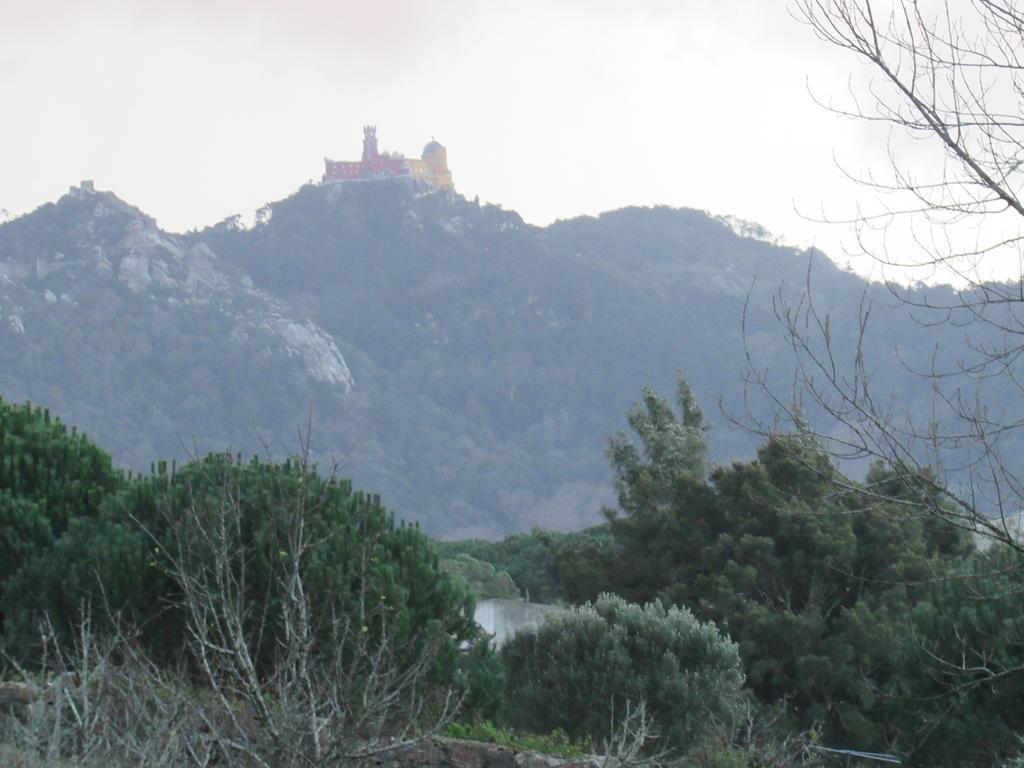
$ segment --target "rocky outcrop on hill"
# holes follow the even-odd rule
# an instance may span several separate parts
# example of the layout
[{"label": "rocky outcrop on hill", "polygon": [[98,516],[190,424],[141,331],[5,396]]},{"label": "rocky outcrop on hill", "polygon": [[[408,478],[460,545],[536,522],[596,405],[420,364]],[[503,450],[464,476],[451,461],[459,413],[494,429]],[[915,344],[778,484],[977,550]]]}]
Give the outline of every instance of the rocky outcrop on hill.
[{"label": "rocky outcrop on hill", "polygon": [[[315,323],[295,312],[286,302],[256,287],[244,273],[224,262],[202,242],[187,243],[158,229],[155,221],[110,193],[75,188],[54,207],[59,229],[48,237],[29,231],[22,234],[0,252],[0,282],[6,289],[0,306],[9,305],[9,320],[21,336],[36,330],[49,331],[46,323],[33,323],[30,315],[41,316],[48,311],[46,305],[64,305],[63,318],[70,322],[89,312],[98,295],[122,286],[137,298],[131,308],[143,318],[204,313],[215,316],[230,342],[269,355],[299,357],[310,377],[352,391],[353,377],[334,339]],[[33,224],[31,216],[24,223]]]}]

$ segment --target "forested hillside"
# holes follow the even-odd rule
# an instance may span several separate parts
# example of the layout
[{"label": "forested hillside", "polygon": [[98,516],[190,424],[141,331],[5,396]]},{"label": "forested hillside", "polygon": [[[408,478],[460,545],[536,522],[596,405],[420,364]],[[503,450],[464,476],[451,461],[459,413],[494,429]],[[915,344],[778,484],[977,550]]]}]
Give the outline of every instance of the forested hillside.
[{"label": "forested hillside", "polygon": [[[910,413],[927,414],[928,393],[905,367],[928,368],[934,349],[917,343],[920,326],[884,289],[840,270],[820,253],[799,251],[737,234],[729,224],[694,210],[632,208],[534,228],[513,212],[444,194],[417,195],[401,184],[384,182],[349,186],[308,186],[262,210],[251,229],[230,220],[201,232],[173,236],[112,194],[78,190],[0,228],[0,394],[11,400],[33,399],[90,430],[125,468],[146,468],[152,456],[178,457],[226,448],[280,456],[296,450],[299,431],[312,424],[312,446],[321,463],[340,462],[360,486],[383,492],[400,515],[443,537],[489,536],[541,525],[566,531],[600,522],[598,510],[613,499],[603,456],[607,437],[622,427],[622,414],[644,384],[670,390],[677,369],[683,369],[703,403],[721,401],[726,413],[766,415],[763,402],[744,400],[744,331],[756,365],[783,387],[791,380],[790,356],[772,307],[779,294],[795,302],[804,291],[809,268],[819,308],[852,318],[865,290],[883,334],[869,337],[867,353],[878,384]],[[752,456],[758,441],[711,408],[711,456],[718,461]],[[848,326],[832,332],[838,350],[853,350],[858,329]],[[945,354],[954,360],[962,343],[953,327]]]}]

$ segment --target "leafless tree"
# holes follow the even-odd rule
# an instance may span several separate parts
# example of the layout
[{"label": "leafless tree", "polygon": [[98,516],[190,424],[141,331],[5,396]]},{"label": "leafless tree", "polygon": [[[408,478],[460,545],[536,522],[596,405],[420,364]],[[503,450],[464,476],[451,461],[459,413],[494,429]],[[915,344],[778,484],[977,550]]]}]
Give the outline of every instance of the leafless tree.
[{"label": "leafless tree", "polygon": [[164,768],[171,765],[209,766],[215,764],[220,753],[204,728],[194,690],[179,670],[155,665],[139,647],[133,634],[120,622],[107,623],[103,634],[95,631],[86,606],[74,640],[70,644],[59,641],[53,627],[44,620],[42,629],[43,664],[33,673],[20,670],[25,682],[15,684],[21,694],[16,706],[0,711],[0,762],[30,768],[53,765],[81,768],[136,765],[140,768]]},{"label": "leafless tree", "polygon": [[625,705],[625,712],[620,716],[616,715],[613,699],[610,710],[609,736],[602,741],[601,754],[596,760],[600,768],[660,768],[671,764],[670,756],[667,750],[656,749],[652,754],[651,748],[656,746],[660,737],[653,718],[647,711],[646,701],[642,700],[635,706],[628,700]]},{"label": "leafless tree", "polygon": [[[845,459],[875,459],[893,468],[905,491],[895,498],[883,488],[850,484],[845,490],[940,518],[981,536],[1022,550],[1017,525],[1024,502],[1021,449],[1024,438],[1024,241],[1024,105],[1024,13],[1013,0],[794,0],[793,11],[820,39],[855,56],[873,76],[860,88],[853,82],[846,104],[829,100],[824,106],[846,116],[889,125],[888,167],[850,176],[868,189],[870,200],[850,218],[858,248],[885,268],[898,268],[903,276],[953,278],[956,291],[888,286],[924,327],[935,329],[933,363],[910,370],[931,393],[931,413],[917,417],[876,387],[876,360],[868,359],[866,339],[886,329],[873,327],[870,292],[866,292],[857,318],[832,318],[812,297],[811,284],[796,302],[778,295],[775,307],[798,365],[794,393],[773,390],[763,365],[751,354],[751,382],[768,393],[783,424],[757,424],[767,432],[796,427],[835,456]],[[837,326],[856,321],[858,344],[851,358],[837,339]],[[966,339],[968,352],[950,357],[942,344]],[[1015,268],[1013,279],[991,279],[997,264]],[[810,424],[804,414],[825,412],[828,426]]]}]

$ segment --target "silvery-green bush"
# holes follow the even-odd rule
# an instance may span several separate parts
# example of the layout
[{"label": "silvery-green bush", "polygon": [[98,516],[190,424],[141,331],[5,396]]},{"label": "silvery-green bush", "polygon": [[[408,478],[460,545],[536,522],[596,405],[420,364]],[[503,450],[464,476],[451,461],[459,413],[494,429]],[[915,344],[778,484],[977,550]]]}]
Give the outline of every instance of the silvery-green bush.
[{"label": "silvery-green bush", "polygon": [[729,737],[741,705],[742,674],[737,646],[709,623],[700,623],[688,610],[651,603],[641,606],[605,593],[593,603],[550,614],[539,628],[520,631],[501,650],[507,676],[507,712],[512,726],[541,734],[560,728],[573,739],[590,739],[598,749],[609,739],[629,708],[643,703],[657,734],[648,747],[680,754],[709,739]]}]

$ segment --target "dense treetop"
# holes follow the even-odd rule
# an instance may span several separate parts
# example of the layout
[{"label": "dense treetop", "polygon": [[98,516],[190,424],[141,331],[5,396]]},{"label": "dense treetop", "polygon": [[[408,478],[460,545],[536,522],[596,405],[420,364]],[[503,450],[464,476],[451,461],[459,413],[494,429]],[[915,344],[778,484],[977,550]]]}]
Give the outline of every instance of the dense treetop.
[{"label": "dense treetop", "polygon": [[[41,408],[0,404],[0,636],[7,654],[31,659],[39,639],[39,622],[46,618],[65,639],[89,612],[99,618],[116,614],[135,628],[159,657],[175,657],[185,644],[181,589],[171,576],[183,562],[194,572],[219,567],[204,533],[215,529],[231,537],[230,551],[237,554],[242,597],[258,607],[250,617],[277,629],[262,631],[256,658],[272,657],[281,623],[275,612],[290,557],[299,557],[311,602],[330,616],[369,614],[384,605],[389,615],[388,633],[400,643],[425,642],[424,634],[440,633],[453,655],[459,644],[477,638],[469,589],[444,573],[431,543],[417,527],[398,524],[377,497],[354,491],[350,482],[327,474],[299,459],[271,462],[219,453],[178,466],[158,461],[151,474],[126,477],[112,469],[109,456],[74,430],[69,431]],[[293,555],[296,525],[313,544]]]}]

